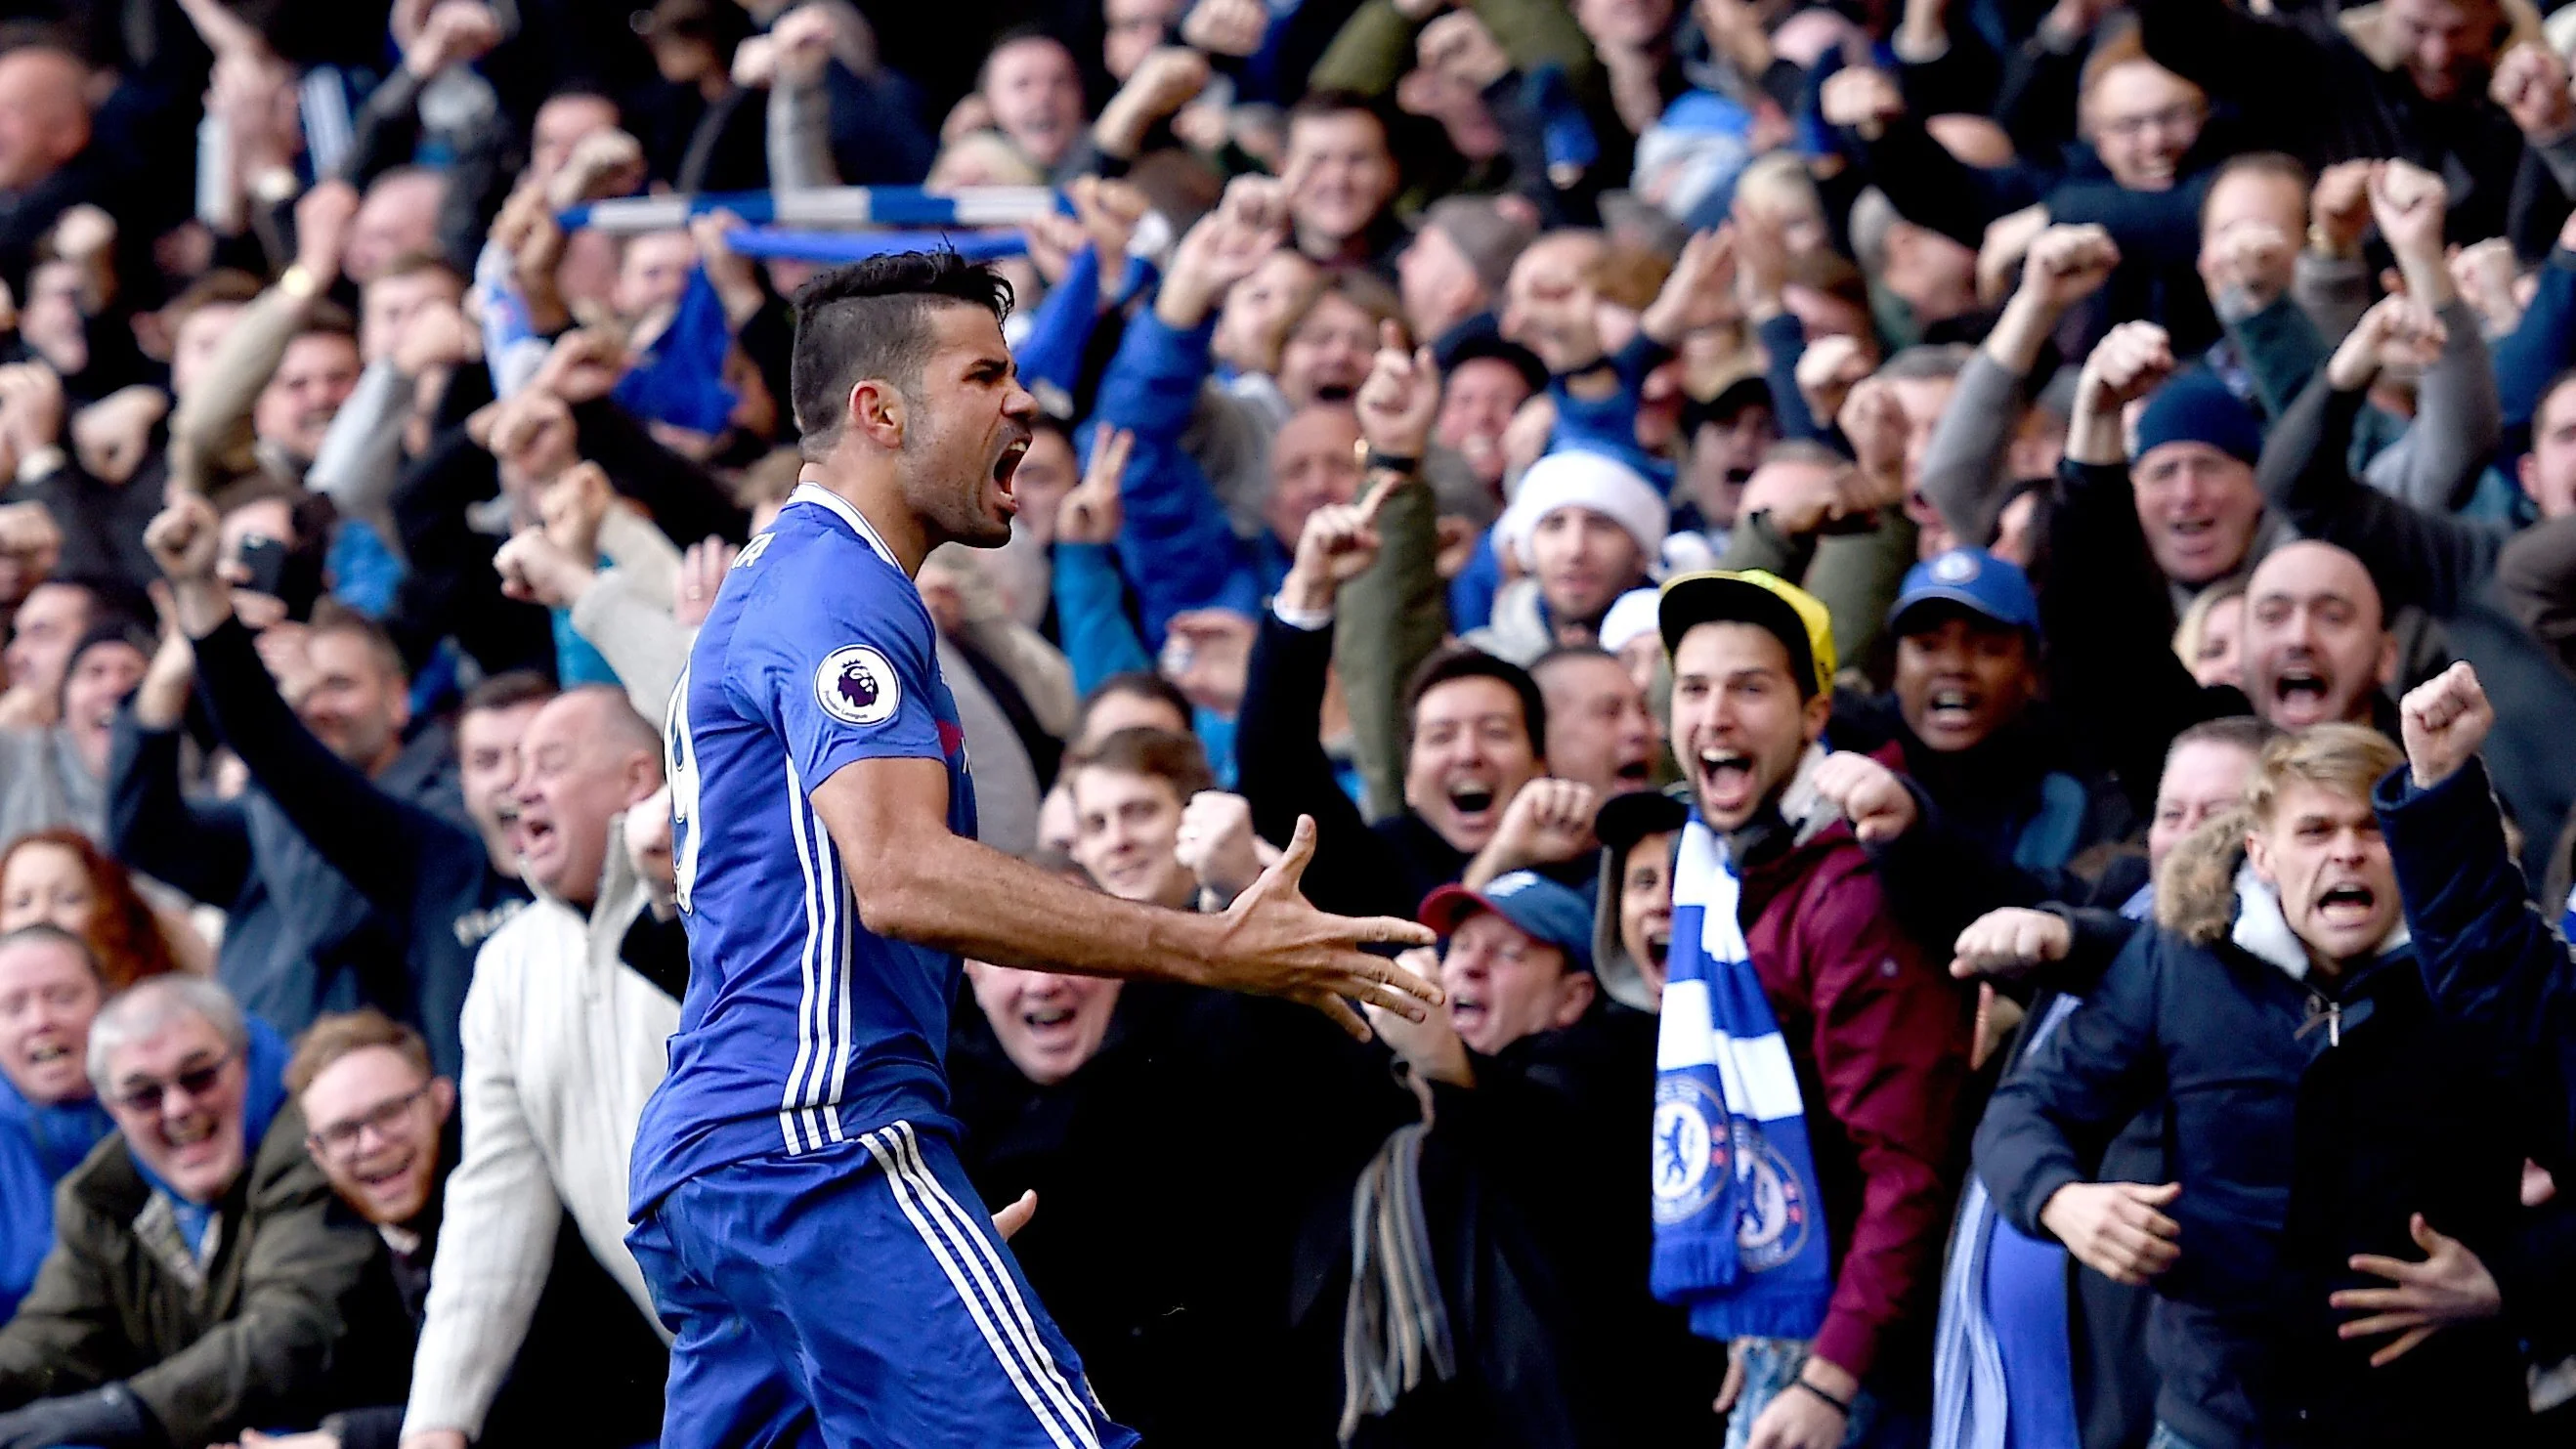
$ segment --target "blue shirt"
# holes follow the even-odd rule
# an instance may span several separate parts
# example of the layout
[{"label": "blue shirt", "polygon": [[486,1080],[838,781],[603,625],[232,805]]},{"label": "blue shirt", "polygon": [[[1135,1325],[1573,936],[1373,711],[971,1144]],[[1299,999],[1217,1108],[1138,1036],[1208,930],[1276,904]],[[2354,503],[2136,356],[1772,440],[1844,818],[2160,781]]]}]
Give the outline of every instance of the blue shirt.
[{"label": "blue shirt", "polygon": [[675,692],[666,734],[679,903],[686,919],[692,969],[666,1077],[643,1111],[632,1161],[630,1207],[638,1217],[685,1179],[754,1156],[812,1152],[900,1118],[934,1129],[949,1128],[943,1054],[961,964],[954,954],[875,935],[859,920],[837,849],[809,798],[841,767],[869,758],[937,758],[948,769],[948,829],[972,838],[975,808],[958,712],[935,659],[935,627],[913,584],[857,509],[816,485],[800,485],[770,530],[753,539],[730,569]]}]

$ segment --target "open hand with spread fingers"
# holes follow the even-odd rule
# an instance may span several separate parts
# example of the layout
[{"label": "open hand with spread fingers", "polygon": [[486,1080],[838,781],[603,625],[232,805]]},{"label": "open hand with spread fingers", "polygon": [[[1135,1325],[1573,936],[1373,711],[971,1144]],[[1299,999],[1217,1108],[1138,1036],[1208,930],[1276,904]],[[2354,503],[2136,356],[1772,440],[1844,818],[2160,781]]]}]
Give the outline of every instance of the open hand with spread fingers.
[{"label": "open hand with spread fingers", "polygon": [[1316,828],[1311,816],[1301,816],[1281,859],[1244,892],[1225,913],[1221,945],[1204,961],[1200,985],[1282,997],[1318,1008],[1362,1041],[1371,1035],[1366,1020],[1352,1003],[1383,1008],[1414,1022],[1424,1021],[1445,999],[1439,986],[1364,948],[1374,945],[1429,946],[1436,940],[1432,930],[1417,922],[1390,917],[1348,918],[1319,911],[1302,897],[1299,883],[1315,852]]}]

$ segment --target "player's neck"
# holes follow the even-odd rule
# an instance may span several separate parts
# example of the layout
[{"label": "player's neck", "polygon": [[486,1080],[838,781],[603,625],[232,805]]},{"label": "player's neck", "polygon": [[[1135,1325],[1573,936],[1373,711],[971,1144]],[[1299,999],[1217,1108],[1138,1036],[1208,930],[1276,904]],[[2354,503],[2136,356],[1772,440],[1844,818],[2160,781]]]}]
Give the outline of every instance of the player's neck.
[{"label": "player's neck", "polygon": [[936,544],[918,515],[904,502],[900,483],[891,470],[871,471],[837,469],[809,462],[800,472],[799,483],[811,483],[848,503],[865,519],[906,576],[915,577],[928,553]]}]

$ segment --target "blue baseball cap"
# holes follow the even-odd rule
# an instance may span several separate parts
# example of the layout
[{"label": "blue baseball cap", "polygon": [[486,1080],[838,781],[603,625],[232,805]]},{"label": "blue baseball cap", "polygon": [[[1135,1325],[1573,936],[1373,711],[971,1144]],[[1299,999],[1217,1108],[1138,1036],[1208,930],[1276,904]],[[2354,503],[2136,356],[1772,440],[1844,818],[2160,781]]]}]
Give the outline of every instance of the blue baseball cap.
[{"label": "blue baseball cap", "polygon": [[2041,623],[2035,594],[2023,569],[1982,549],[1956,548],[1914,565],[1906,574],[1888,620],[1892,633],[1905,635],[1908,616],[1921,606],[1934,603],[1954,604],[2001,625],[2037,633]]},{"label": "blue baseball cap", "polygon": [[1483,911],[1498,915],[1533,938],[1566,951],[1571,966],[1590,972],[1593,912],[1576,890],[1529,870],[1516,870],[1494,878],[1480,893],[1456,884],[1443,885],[1426,896],[1418,918],[1445,939],[1465,920]]}]

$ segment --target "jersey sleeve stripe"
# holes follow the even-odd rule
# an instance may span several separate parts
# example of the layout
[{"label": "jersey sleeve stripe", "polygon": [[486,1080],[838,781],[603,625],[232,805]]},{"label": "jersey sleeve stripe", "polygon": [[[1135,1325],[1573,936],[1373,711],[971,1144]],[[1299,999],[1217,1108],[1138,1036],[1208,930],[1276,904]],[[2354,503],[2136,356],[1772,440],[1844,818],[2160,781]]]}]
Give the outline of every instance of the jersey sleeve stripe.
[{"label": "jersey sleeve stripe", "polygon": [[[898,1134],[908,1131],[908,1124],[899,1122],[860,1138],[885,1174],[896,1200],[987,1341],[989,1347],[1038,1422],[1058,1449],[1098,1449],[1086,1416],[1068,1420],[1056,1395],[1033,1380],[1035,1365],[998,1322],[999,1303],[989,1301],[989,1284],[981,1295],[976,1288],[983,1276],[961,1263],[948,1234],[925,1214],[924,1172],[917,1177],[904,1155]],[[935,1192],[935,1178],[927,1184]]]},{"label": "jersey sleeve stripe", "polygon": [[888,1127],[894,1148],[912,1180],[919,1185],[932,1211],[965,1246],[970,1268],[995,1298],[1006,1331],[1024,1349],[1051,1401],[1087,1449],[1096,1449],[1096,1436],[1082,1402],[1046,1348],[1014,1278],[989,1239],[989,1219],[971,1220],[923,1163],[911,1122],[897,1120]]}]

